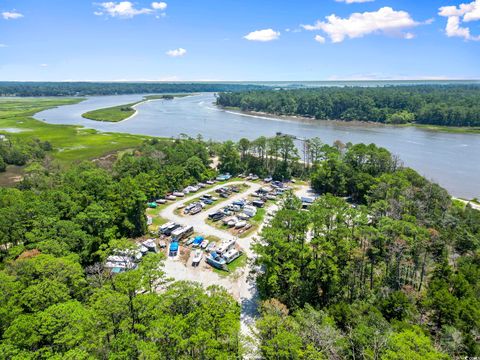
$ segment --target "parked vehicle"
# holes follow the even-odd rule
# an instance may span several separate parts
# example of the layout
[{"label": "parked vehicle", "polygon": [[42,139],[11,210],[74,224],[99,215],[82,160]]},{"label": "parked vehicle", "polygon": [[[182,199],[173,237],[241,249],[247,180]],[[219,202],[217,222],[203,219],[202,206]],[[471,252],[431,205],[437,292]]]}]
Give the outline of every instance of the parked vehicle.
[{"label": "parked vehicle", "polygon": [[172,195],[167,195],[166,198],[168,200],[172,200],[170,201],[176,200],[176,196]]},{"label": "parked vehicle", "polygon": [[221,255],[229,250],[235,246],[236,242],[235,238],[230,240],[224,240],[218,247],[216,251],[218,253]]},{"label": "parked vehicle", "polygon": [[149,202],[148,205],[149,208],[157,208],[157,203],[155,202]]},{"label": "parked vehicle", "polygon": [[203,255],[203,252],[201,250],[197,249],[194,254],[192,262],[192,266],[197,267],[200,263],[202,259]]},{"label": "parked vehicle", "polygon": [[224,258],[226,263],[228,264],[232,262],[236,259],[241,256],[242,253],[236,249],[234,248],[232,248],[229,250],[224,254],[223,253],[223,258]]},{"label": "parked vehicle", "polygon": [[182,192],[173,192],[173,193],[172,195],[176,197],[183,197],[186,195]]},{"label": "parked vehicle", "polygon": [[162,204],[166,204],[167,202],[167,200],[165,199],[157,199],[155,202],[160,205]]},{"label": "parked vehicle", "polygon": [[210,213],[209,218],[214,221],[218,221],[222,219],[226,216],[223,212],[216,212],[218,213],[211,214]]},{"label": "parked vehicle", "polygon": [[251,205],[248,205],[244,207],[243,211],[247,216],[251,217],[255,216],[257,212],[257,208],[256,207]]},{"label": "parked vehicle", "polygon": [[202,243],[204,240],[205,239],[201,236],[197,236],[196,238],[195,236],[192,246],[195,247],[199,247]]},{"label": "parked vehicle", "polygon": [[217,252],[213,251],[208,256],[206,260],[208,264],[218,269],[229,271],[228,270],[226,266],[226,262],[224,258],[220,256]]},{"label": "parked vehicle", "polygon": [[237,216],[239,220],[247,220],[251,217],[244,213],[240,213],[235,216]]},{"label": "parked vehicle", "polygon": [[207,239],[203,240],[200,246],[202,249],[206,249],[209,243],[209,240],[205,240]]},{"label": "parked vehicle", "polygon": [[188,236],[192,234],[193,234],[194,229],[193,226],[186,226],[178,228],[171,233],[173,241],[179,241]]},{"label": "parked vehicle", "polygon": [[266,183],[270,183],[272,180],[272,178],[270,177],[268,177],[264,179],[265,184]]},{"label": "parked vehicle", "polygon": [[167,236],[171,236],[173,232],[177,229],[181,227],[179,224],[174,223],[174,224],[166,229],[163,234]]},{"label": "parked vehicle", "polygon": [[206,251],[209,252],[214,251],[216,247],[216,244],[214,242],[210,242],[206,248]]},{"label": "parked vehicle", "polygon": [[202,211],[202,207],[198,205],[196,206],[189,211],[189,214],[192,215],[198,214],[198,213]]},{"label": "parked vehicle", "polygon": [[170,243],[169,256],[170,256],[172,257],[177,256],[179,248],[179,243],[175,241]]},{"label": "parked vehicle", "polygon": [[265,204],[263,201],[259,200],[254,200],[252,203],[252,205],[258,208],[263,208]]},{"label": "parked vehicle", "polygon": [[238,222],[238,218],[234,217],[227,223],[227,226],[232,227],[234,227]]},{"label": "parked vehicle", "polygon": [[149,250],[147,251],[153,252],[157,252],[157,247],[155,243],[154,239],[149,239],[145,241],[141,244],[144,246]]},{"label": "parked vehicle", "polygon": [[243,208],[245,205],[245,201],[243,200],[237,200],[235,201],[231,204],[239,206]]},{"label": "parked vehicle", "polygon": [[173,222],[169,222],[160,226],[159,231],[160,234],[164,234],[167,229],[172,226],[176,224]]},{"label": "parked vehicle", "polygon": [[247,222],[243,220],[241,221],[240,221],[235,224],[235,228],[238,229],[245,227],[247,224]]},{"label": "parked vehicle", "polygon": [[195,239],[196,238],[192,237],[188,239],[185,243],[186,246],[188,246],[192,244],[193,244],[193,243]]}]

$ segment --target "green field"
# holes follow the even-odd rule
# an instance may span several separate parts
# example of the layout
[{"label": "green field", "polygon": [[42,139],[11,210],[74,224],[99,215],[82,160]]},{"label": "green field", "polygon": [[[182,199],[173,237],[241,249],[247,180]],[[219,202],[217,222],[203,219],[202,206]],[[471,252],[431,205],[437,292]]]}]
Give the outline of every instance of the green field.
[{"label": "green field", "polygon": [[97,121],[112,122],[118,122],[126,119],[133,115],[136,111],[133,107],[143,101],[143,100],[138,102],[129,104],[106,108],[95,110],[81,114],[84,118]]},{"label": "green field", "polygon": [[66,163],[74,161],[93,159],[106,154],[138,146],[149,137],[135,135],[115,133],[104,133],[78,126],[68,125],[53,125],[31,118],[34,114],[43,110],[63,105],[74,104],[84,100],[79,98],[0,98],[0,133],[6,133],[13,137],[24,138],[38,138],[43,141],[49,141],[53,147],[52,156],[62,162]]},{"label": "green field", "polygon": [[135,106],[146,101],[153,100],[170,100],[176,97],[182,97],[187,96],[186,94],[176,95],[172,95],[166,94],[164,95],[150,95],[146,96],[141,100],[133,103],[120,105],[117,106],[99,109],[84,113],[82,116],[83,117],[90,120],[108,122],[117,122],[122,121],[130,117],[136,113]]}]

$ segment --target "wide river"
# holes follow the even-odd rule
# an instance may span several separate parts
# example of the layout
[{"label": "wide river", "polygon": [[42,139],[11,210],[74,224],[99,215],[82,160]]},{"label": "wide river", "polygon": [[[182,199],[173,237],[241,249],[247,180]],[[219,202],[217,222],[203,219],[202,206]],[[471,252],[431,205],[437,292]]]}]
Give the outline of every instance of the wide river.
[{"label": "wide river", "polygon": [[373,143],[385,147],[402,159],[405,164],[415,169],[428,178],[438,183],[450,191],[455,196],[467,198],[480,198],[480,134],[462,134],[433,131],[410,127],[375,126],[323,121],[303,121],[269,118],[238,114],[220,109],[212,105],[214,98],[213,94],[203,94],[167,101],[163,100],[147,102],[139,105],[137,115],[121,123],[111,123],[91,121],[80,117],[85,111],[134,102],[141,99],[143,95],[130,95],[91,97],[83,102],[44,111],[34,115],[37,119],[56,124],[75,124],[103,131],[128,133],[167,137],[175,137],[182,133],[192,136],[200,134],[206,139],[221,140],[237,140],[243,137],[252,139],[262,136],[273,136],[277,132],[303,137],[320,137],[323,142],[331,144],[336,140],[355,143]]}]

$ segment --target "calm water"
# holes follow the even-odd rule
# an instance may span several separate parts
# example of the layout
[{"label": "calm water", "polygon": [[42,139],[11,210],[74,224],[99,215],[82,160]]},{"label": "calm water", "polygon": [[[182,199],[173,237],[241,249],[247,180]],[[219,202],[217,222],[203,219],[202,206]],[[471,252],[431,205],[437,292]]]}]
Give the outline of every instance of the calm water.
[{"label": "calm water", "polygon": [[355,143],[374,143],[387,148],[402,159],[405,163],[449,190],[453,195],[467,198],[480,197],[480,135],[472,134],[452,134],[418,129],[413,127],[397,128],[386,126],[366,126],[345,123],[341,124],[324,121],[293,121],[241,115],[219,109],[212,105],[215,97],[211,94],[204,94],[168,101],[154,101],[138,105],[138,115],[122,123],[107,123],[91,121],[81,117],[82,113],[95,109],[133,102],[141,99],[142,95],[132,95],[93,97],[79,104],[65,106],[36,114],[37,119],[56,124],[74,124],[105,131],[130,133],[169,137],[175,137],[182,133],[192,136],[200,134],[206,139],[223,140],[237,140],[243,137],[253,139],[262,135],[273,136],[277,132],[295,135],[299,137],[320,137],[323,142],[331,144],[336,140]]}]

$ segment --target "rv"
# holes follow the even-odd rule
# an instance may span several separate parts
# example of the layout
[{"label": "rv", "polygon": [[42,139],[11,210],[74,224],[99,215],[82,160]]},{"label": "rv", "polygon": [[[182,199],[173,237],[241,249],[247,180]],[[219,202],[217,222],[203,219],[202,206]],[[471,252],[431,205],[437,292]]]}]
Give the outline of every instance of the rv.
[{"label": "rv", "polygon": [[240,257],[241,253],[241,252],[234,248],[232,248],[224,254],[223,257],[228,265],[230,263],[232,262],[239,257]]},{"label": "rv", "polygon": [[193,226],[184,226],[186,227],[182,227],[178,228],[171,233],[173,241],[179,241],[184,238],[189,236],[189,235],[193,234],[194,229]]},{"label": "rv", "polygon": [[258,208],[263,208],[265,203],[263,201],[259,200],[254,200],[252,203],[252,205]]},{"label": "rv", "polygon": [[230,240],[226,240],[222,241],[222,242],[217,249],[217,252],[221,255],[229,250],[235,246],[236,242],[235,238]]},{"label": "rv", "polygon": [[174,224],[168,227],[163,233],[164,235],[168,236],[172,235],[172,234],[176,229],[180,228],[180,225],[175,223]]},{"label": "rv", "polygon": [[257,212],[257,208],[254,206],[248,205],[244,207],[243,211],[247,216],[251,217],[255,216]]}]

